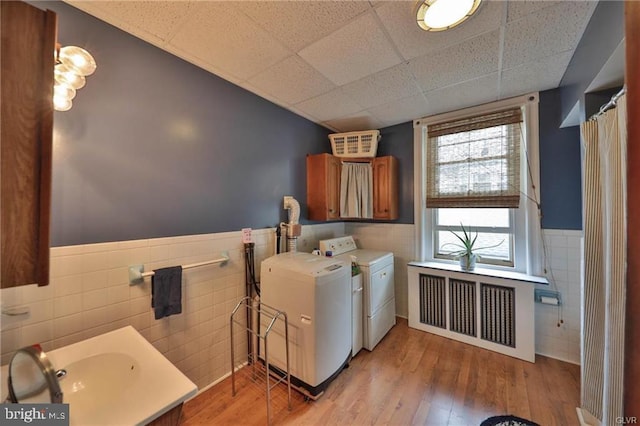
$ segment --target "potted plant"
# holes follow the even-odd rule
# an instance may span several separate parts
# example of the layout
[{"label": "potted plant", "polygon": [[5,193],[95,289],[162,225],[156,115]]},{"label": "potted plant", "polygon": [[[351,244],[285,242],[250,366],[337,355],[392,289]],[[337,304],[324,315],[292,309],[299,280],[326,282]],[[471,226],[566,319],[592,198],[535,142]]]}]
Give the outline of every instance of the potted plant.
[{"label": "potted plant", "polygon": [[459,259],[461,270],[472,271],[475,267],[478,256],[474,251],[484,249],[496,247],[502,244],[503,241],[495,245],[480,247],[474,247],[478,237],[478,233],[476,232],[475,236],[472,236],[471,229],[467,230],[461,222],[462,235],[453,231],[450,231],[461,243],[448,243],[443,245],[442,248],[449,245],[456,247],[456,250],[449,253]]}]

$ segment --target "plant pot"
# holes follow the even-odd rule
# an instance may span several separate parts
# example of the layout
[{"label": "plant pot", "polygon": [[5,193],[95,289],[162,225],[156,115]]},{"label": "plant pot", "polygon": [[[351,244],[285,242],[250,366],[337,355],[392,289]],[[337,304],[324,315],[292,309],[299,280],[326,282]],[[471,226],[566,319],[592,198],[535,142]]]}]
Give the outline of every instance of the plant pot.
[{"label": "plant pot", "polygon": [[466,255],[460,256],[459,260],[461,269],[466,271],[470,271],[474,269],[476,264],[477,256],[478,255],[472,254],[468,254],[470,255]]}]

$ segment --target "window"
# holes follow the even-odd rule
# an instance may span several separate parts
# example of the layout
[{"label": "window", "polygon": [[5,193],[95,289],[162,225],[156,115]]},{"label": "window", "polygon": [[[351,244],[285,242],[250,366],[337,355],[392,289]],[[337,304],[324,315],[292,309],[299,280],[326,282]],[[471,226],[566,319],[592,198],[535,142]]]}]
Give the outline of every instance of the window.
[{"label": "window", "polygon": [[427,208],[452,207],[496,207],[515,208],[519,207],[520,187],[520,140],[522,116],[521,109],[516,107],[501,111],[465,118],[431,124],[427,126],[427,197],[426,204]]},{"label": "window", "polygon": [[481,256],[480,262],[489,264],[512,267],[514,266],[514,241],[515,229],[512,209],[502,208],[477,209],[472,208],[440,208],[433,211],[434,258],[443,259],[455,259],[451,253],[456,251],[459,242],[452,232],[462,234],[460,224],[464,224],[465,228],[472,231],[472,235],[478,235],[475,252]]},{"label": "window", "polygon": [[539,226],[537,215],[536,195],[531,188],[537,187],[537,94],[535,94],[414,121],[416,165],[416,226],[419,260],[453,262],[457,239],[454,234],[462,231],[461,225],[478,235],[476,252],[481,255],[482,266],[504,268],[529,273],[537,272],[538,260],[530,253],[537,253]]}]

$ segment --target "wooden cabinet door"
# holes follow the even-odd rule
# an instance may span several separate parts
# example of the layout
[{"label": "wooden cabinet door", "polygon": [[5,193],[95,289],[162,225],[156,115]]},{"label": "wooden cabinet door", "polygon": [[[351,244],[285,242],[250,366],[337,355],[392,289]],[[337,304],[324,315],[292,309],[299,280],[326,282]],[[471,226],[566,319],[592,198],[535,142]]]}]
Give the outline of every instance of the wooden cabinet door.
[{"label": "wooden cabinet door", "polygon": [[340,219],[340,196],[341,174],[341,161],[336,157],[330,155],[327,159],[327,216],[329,220],[335,220]]},{"label": "wooden cabinet door", "polygon": [[373,219],[390,220],[394,220],[398,218],[398,197],[397,193],[398,189],[397,176],[397,158],[391,156],[377,157],[373,160],[373,202],[374,206]]},{"label": "wooden cabinet door", "polygon": [[50,11],[45,11],[25,3],[16,1],[1,1],[1,42],[2,60],[0,64],[0,115],[1,119],[0,156],[0,208],[1,238],[0,250],[1,278],[0,287],[4,288],[36,283],[46,285],[49,279],[51,164],[53,113],[52,97],[54,76],[54,56],[56,32],[56,14]]},{"label": "wooden cabinet door", "polygon": [[341,164],[339,159],[329,154],[307,155],[307,200],[308,216],[310,220],[336,220],[340,218],[340,202],[339,198],[340,190],[340,182]]}]

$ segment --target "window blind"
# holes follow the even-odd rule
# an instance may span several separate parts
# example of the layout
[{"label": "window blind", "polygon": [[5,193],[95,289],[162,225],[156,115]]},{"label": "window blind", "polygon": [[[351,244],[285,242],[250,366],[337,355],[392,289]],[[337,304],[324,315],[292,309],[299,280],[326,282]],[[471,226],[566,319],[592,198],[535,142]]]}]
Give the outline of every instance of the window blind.
[{"label": "window blind", "polygon": [[428,208],[485,207],[518,208],[520,199],[520,148],[522,113],[520,107],[446,122],[428,125],[426,204]]}]

